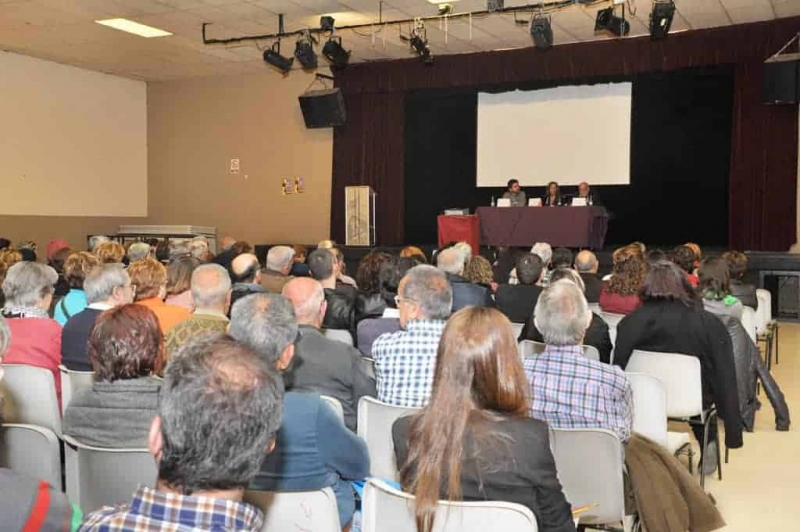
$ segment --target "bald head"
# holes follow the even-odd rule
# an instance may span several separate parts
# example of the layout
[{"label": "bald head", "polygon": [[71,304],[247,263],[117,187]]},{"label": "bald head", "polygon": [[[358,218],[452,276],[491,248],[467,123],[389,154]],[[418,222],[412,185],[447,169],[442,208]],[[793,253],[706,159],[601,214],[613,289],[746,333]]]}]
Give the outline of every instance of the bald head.
[{"label": "bald head", "polygon": [[450,274],[459,275],[463,272],[464,266],[464,256],[462,252],[455,248],[449,248],[444,250],[437,255],[437,267],[441,270]]},{"label": "bald head", "polygon": [[231,268],[235,282],[244,283],[252,283],[256,282],[256,278],[260,273],[260,265],[256,256],[249,253],[245,253],[237,256],[231,263]]},{"label": "bald head", "polygon": [[191,293],[196,307],[202,309],[212,309],[226,311],[229,302],[231,287],[231,281],[227,270],[221,266],[216,264],[205,264],[197,267],[192,274],[191,281]]},{"label": "bald head", "polygon": [[575,262],[575,267],[579,273],[597,273],[599,264],[595,254],[587,250],[583,250],[576,255]]},{"label": "bald head", "polygon": [[282,291],[283,296],[289,300],[294,308],[298,324],[307,325],[320,326],[324,317],[326,308],[324,291],[322,285],[317,281],[313,279],[305,277],[300,277],[292,280],[285,284]]}]

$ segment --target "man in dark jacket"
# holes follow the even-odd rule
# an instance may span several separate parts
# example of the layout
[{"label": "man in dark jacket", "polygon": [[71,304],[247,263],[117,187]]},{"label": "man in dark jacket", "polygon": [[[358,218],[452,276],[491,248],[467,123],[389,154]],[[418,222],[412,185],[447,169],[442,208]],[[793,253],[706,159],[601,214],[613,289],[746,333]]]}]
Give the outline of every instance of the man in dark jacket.
[{"label": "man in dark jacket", "polygon": [[263,293],[267,291],[260,283],[262,274],[260,264],[256,256],[249,253],[245,253],[236,257],[231,264],[232,280],[235,283],[232,287],[230,307],[231,309],[236,301],[246,296],[256,293]]},{"label": "man in dark jacket", "polygon": [[472,283],[462,276],[465,265],[463,253],[454,248],[449,248],[437,254],[437,267],[446,273],[447,278],[451,285],[453,294],[453,303],[452,312],[454,313],[467,306],[494,307],[495,303],[491,296],[490,288]]},{"label": "man in dark jacket", "polygon": [[514,323],[525,323],[532,317],[533,311],[542,289],[537,284],[543,276],[544,264],[539,256],[529,253],[519,255],[516,261],[516,273],[519,285],[503,284],[498,287],[495,297],[498,309]]},{"label": "man in dark jacket", "polygon": [[587,250],[583,250],[576,255],[575,262],[575,269],[577,270],[585,285],[585,295],[588,303],[598,303],[601,291],[604,285],[598,274],[599,263],[594,253]]},{"label": "man in dark jacket", "polygon": [[318,281],[323,287],[327,304],[327,310],[322,324],[322,328],[354,330],[354,318],[355,300],[357,293],[354,287],[347,285],[337,285],[336,257],[332,250],[320,248],[312,252],[308,257],[307,261],[312,278]]}]

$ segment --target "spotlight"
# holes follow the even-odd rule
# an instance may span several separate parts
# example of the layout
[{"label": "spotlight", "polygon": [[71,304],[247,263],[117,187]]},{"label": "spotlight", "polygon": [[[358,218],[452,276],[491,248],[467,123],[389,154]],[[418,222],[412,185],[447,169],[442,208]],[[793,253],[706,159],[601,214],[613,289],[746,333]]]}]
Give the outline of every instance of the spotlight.
[{"label": "spotlight", "polygon": [[433,64],[433,57],[427,45],[427,41],[415,33],[411,36],[410,42],[412,49],[418,54],[425,64]]},{"label": "spotlight", "polygon": [[491,12],[502,11],[504,8],[504,0],[487,0],[487,11]]},{"label": "spotlight", "polygon": [[536,16],[531,20],[530,33],[536,48],[545,51],[550,49],[553,44],[553,32],[550,19],[549,17],[541,16]]},{"label": "spotlight", "polygon": [[451,14],[454,12],[454,8],[453,4],[445,3],[441,4],[438,4],[438,15],[441,16],[446,16]]},{"label": "spotlight", "polygon": [[624,18],[616,16],[614,13],[614,6],[598,11],[596,19],[595,31],[608,31],[617,36],[623,36],[628,34],[630,30],[630,25]]},{"label": "spotlight", "polygon": [[291,69],[294,59],[290,57],[285,57],[280,54],[280,41],[277,41],[272,47],[264,51],[263,56],[264,61],[277,69],[284,74],[287,74]]},{"label": "spotlight", "polygon": [[650,35],[652,39],[662,39],[666,38],[670,30],[676,8],[673,0],[658,0],[654,3],[652,12],[650,16]]},{"label": "spotlight", "polygon": [[333,31],[335,19],[330,16],[322,16],[320,19],[320,27],[322,31]]},{"label": "spotlight", "polygon": [[350,53],[351,52],[344,49],[341,43],[341,37],[331,37],[323,47],[322,54],[331,64],[335,68],[342,68],[346,67],[349,61]]},{"label": "spotlight", "polygon": [[313,48],[314,40],[308,31],[306,32],[298,38],[294,54],[302,66],[303,69],[308,70],[316,69],[318,64],[316,55]]}]

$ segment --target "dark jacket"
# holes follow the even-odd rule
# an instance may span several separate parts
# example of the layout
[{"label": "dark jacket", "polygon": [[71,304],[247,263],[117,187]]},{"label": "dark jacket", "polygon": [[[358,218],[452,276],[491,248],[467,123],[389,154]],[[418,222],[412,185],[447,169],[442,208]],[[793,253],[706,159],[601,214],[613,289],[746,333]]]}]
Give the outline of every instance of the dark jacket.
[{"label": "dark jacket", "polygon": [[369,294],[359,291],[355,299],[354,308],[354,324],[357,328],[358,323],[365,319],[372,318],[381,318],[385,309],[387,308],[387,303],[381,293],[375,293]]},{"label": "dark jacket", "polygon": [[731,279],[730,284],[731,294],[741,301],[744,306],[750,307],[756,310],[758,309],[758,301],[756,287],[751,284],[746,284],[739,280]]},{"label": "dark jacket", "polygon": [[617,336],[614,354],[614,363],[624,369],[634,349],[659,352],[678,353],[694,356],[699,359],[702,368],[703,400],[704,410],[716,404],[719,416],[724,421],[726,446],[730,448],[742,447],[742,427],[737,388],[737,380],[731,340],[725,327],[716,316],[704,310],[701,303],[693,306],[688,306],[678,301],[665,301],[646,301],[641,307],[622,319],[617,328]]},{"label": "dark jacket", "polygon": [[88,341],[93,327],[97,318],[103,310],[87,308],[69,319],[62,330],[61,348],[62,360],[62,364],[70,370],[77,371],[93,371],[93,368],[88,359],[87,353],[88,347]]},{"label": "dark jacket", "polygon": [[327,305],[327,309],[323,323],[323,328],[330,329],[345,329],[352,332],[354,328],[355,290],[344,289],[337,286],[337,289],[324,289]]},{"label": "dark jacket", "polygon": [[[593,313],[591,322],[586,332],[583,344],[593,346],[599,351],[600,361],[607,364],[610,363],[610,357],[613,346],[610,337],[609,328],[605,321],[598,314]],[[519,339],[520,340],[529,340],[544,343],[543,337],[536,327],[533,320],[533,315],[527,320]]]},{"label": "dark jacket", "polygon": [[[464,434],[461,479],[462,496],[464,501],[504,501],[524,505],[534,513],[540,532],[571,532],[575,530],[570,505],[567,501],[557,476],[556,466],[550,447],[548,426],[545,422],[526,417],[504,419],[489,422],[485,432],[494,436],[491,440],[487,438],[475,439],[473,431],[469,426]],[[408,439],[410,415],[397,420],[391,428],[398,467],[402,467],[406,462],[408,455]],[[445,470],[440,493],[443,499],[447,498],[447,474]]]},{"label": "dark jacket", "polygon": [[232,286],[230,307],[228,314],[230,317],[230,309],[232,309],[235,302],[246,296],[258,293],[267,293],[267,289],[259,284],[249,283],[236,283]]},{"label": "dark jacket", "polygon": [[468,306],[487,307],[495,307],[495,303],[491,296],[491,290],[487,287],[472,283],[462,276],[449,273],[445,273],[450,283],[453,294],[453,299],[452,314],[463,308]]},{"label": "dark jacket", "polygon": [[579,274],[585,285],[585,296],[588,303],[599,303],[601,291],[605,284],[597,274],[589,273],[581,273]]},{"label": "dark jacket", "polygon": [[535,306],[542,291],[541,287],[534,285],[515,285],[503,284],[498,287],[495,297],[497,308],[504,314],[514,323],[525,323],[531,318]]}]

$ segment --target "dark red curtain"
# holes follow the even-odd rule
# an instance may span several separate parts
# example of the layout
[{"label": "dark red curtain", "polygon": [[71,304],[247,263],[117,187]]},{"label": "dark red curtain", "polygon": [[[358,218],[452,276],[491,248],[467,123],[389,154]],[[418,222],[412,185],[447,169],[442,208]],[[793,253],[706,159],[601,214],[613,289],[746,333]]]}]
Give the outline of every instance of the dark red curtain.
[{"label": "dark red curtain", "polygon": [[352,184],[370,184],[378,193],[378,240],[381,245],[404,244],[404,135],[405,93],[422,88],[472,87],[522,83],[539,80],[581,80],[598,77],[628,75],[727,63],[736,64],[736,78],[730,180],[729,238],[731,246],[741,249],[762,250],[785,250],[796,238],[797,149],[797,106],[765,106],[760,101],[763,61],[776,52],[800,30],[800,16],[774,21],[674,34],[662,41],[652,41],[646,37],[556,46],[545,54],[533,48],[438,57],[434,65],[426,66],[416,59],[358,64],[336,74],[336,82],[345,94],[348,116],[348,124],[337,129],[334,136],[332,231],[333,237],[342,240],[344,235],[343,187]]}]

